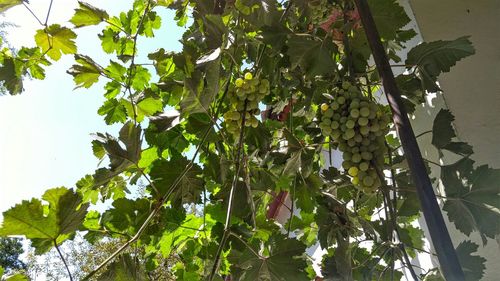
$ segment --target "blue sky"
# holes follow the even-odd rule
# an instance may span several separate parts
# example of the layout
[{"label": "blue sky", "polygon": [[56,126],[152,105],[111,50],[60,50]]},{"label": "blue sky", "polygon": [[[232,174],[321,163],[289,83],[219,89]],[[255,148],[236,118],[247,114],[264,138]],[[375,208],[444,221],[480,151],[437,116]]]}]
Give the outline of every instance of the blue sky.
[{"label": "blue sky", "polygon": [[[45,80],[26,80],[24,84],[25,92],[17,96],[0,96],[0,213],[23,200],[41,196],[46,189],[61,186],[73,187],[76,181],[86,174],[91,174],[96,169],[98,161],[92,154],[90,143],[92,139],[90,133],[101,132],[116,132],[118,127],[108,126],[96,112],[104,100],[101,82],[90,89],[74,89],[72,77],[65,72],[72,65],[72,57],[64,56],[47,69],[47,76]],[[15,47],[34,45],[34,33],[40,27],[32,15],[21,5],[6,12],[3,20],[15,23],[19,27],[7,29],[9,42]],[[142,56],[161,47],[168,50],[179,51],[182,45],[177,41],[184,31],[174,23],[172,11],[162,11],[162,28],[156,32],[157,36],[152,39],[140,39],[138,43],[142,51]],[[79,53],[90,55],[97,61],[106,65],[109,59],[100,48],[100,42],[97,36],[103,26],[79,29],[77,43]],[[62,23],[70,27],[69,20],[77,3],[76,1],[55,0],[48,23]],[[131,6],[132,0],[112,0],[102,1],[88,0],[87,2],[97,7],[107,10],[110,15],[116,15],[123,10],[128,10]],[[30,1],[30,8],[41,18],[45,18],[49,0]]]}]

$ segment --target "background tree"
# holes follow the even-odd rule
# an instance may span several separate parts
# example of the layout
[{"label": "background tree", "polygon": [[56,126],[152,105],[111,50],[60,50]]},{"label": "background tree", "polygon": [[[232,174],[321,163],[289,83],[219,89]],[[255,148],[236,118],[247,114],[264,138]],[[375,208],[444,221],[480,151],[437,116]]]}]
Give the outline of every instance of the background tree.
[{"label": "background tree", "polygon": [[24,253],[22,242],[21,244],[21,239],[15,238],[0,237],[0,266],[3,267],[6,273],[11,273],[22,270],[26,268],[26,266],[22,260],[20,259],[20,255]]}]

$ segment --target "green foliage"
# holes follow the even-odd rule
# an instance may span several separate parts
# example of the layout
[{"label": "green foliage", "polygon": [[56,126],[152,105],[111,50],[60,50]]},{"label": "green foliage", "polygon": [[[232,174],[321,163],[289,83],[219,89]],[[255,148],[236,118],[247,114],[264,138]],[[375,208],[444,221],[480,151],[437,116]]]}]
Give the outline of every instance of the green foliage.
[{"label": "green foliage", "polygon": [[456,134],[452,123],[455,119],[449,110],[441,109],[438,113],[434,121],[432,131],[433,132],[432,143],[437,149],[442,149],[447,150],[460,155],[467,156],[473,153],[472,147],[464,142],[456,142],[451,140],[456,137]]},{"label": "green foliage", "polygon": [[81,27],[86,26],[99,24],[101,22],[110,18],[106,11],[96,8],[84,2],[79,1],[79,8],[76,9],[74,14],[70,21],[72,23],[77,27]]},{"label": "green foliage", "polygon": [[489,168],[486,164],[473,169],[474,161],[468,158],[463,159],[451,165],[443,166],[441,170],[441,179],[444,186],[447,200],[442,208],[447,212],[449,218],[461,232],[470,235],[472,231],[478,231],[483,239],[483,243],[486,244],[486,237],[493,238],[500,233],[500,214],[498,210],[500,207],[500,170]]},{"label": "green foliage", "polygon": [[415,47],[408,53],[408,57],[405,63],[408,65],[416,66],[425,89],[434,92],[439,90],[439,88],[436,84],[437,78],[441,73],[450,71],[450,68],[455,65],[458,61],[475,53],[475,51],[468,37],[462,37],[449,41],[443,41],[425,42]]},{"label": "green foliage", "polygon": [[76,53],[77,49],[74,39],[76,38],[76,34],[70,29],[66,27],[63,27],[58,24],[54,24],[47,27],[43,30],[38,30],[35,36],[35,40],[37,44],[41,49],[45,53],[52,59],[56,61],[60,59],[62,54],[72,54]]},{"label": "green foliage", "polygon": [[[306,256],[306,248],[317,246],[326,251],[321,270],[327,279],[401,280],[404,274],[395,264],[422,252],[424,233],[412,223],[419,217],[418,199],[389,114],[389,108],[381,104],[375,94],[382,84],[370,60],[371,52],[353,3],[321,0],[309,1],[244,0],[230,1],[136,1],[130,9],[115,16],[81,1],[70,20],[71,26],[42,23],[35,37],[36,47],[20,49],[16,54],[5,48],[0,52],[0,81],[11,94],[21,94],[25,76],[41,79],[45,78],[45,67],[67,55],[74,57],[74,63],[68,71],[77,87],[88,88],[101,84],[104,101],[97,111],[108,125],[121,126],[118,137],[104,132],[96,133],[91,146],[92,152],[104,165],[77,181],[75,191],[64,188],[50,189],[39,199],[24,201],[5,212],[0,235],[23,235],[31,241],[39,254],[74,237],[76,231],[86,231],[85,239],[94,244],[118,239],[124,246],[101,266],[98,272],[88,269],[86,279],[107,280],[138,280],[155,279],[153,273],[163,269],[178,280],[221,280],[229,274],[233,280],[312,280],[316,276]],[[460,231],[468,235],[477,230],[485,240],[498,234],[499,172],[484,165],[474,168],[469,157],[473,148],[457,139],[452,124],[454,118],[449,111],[441,110],[434,121],[432,143],[444,157],[443,150],[466,157],[455,164],[443,166],[441,177],[446,195],[444,209]],[[435,91],[437,77],[474,51],[468,39],[463,37],[456,40],[424,43],[410,51],[406,64],[416,68],[417,72],[400,75],[397,79],[410,114],[423,102],[426,91]],[[410,21],[404,10],[395,0],[369,1],[387,53],[397,62],[396,52],[417,33],[412,30],[402,30]],[[148,55],[143,52],[145,38],[160,36],[157,32],[165,21],[165,9],[173,10],[177,24],[185,27],[181,42],[183,51],[173,52],[161,47]],[[98,54],[78,54],[76,42],[82,28],[99,24],[103,29],[91,44],[100,45],[103,53],[111,57],[107,65],[98,64]],[[470,254],[478,248],[467,241],[457,249],[468,278],[479,278],[484,272],[484,260]],[[273,217],[272,208],[290,211],[288,219]],[[339,156],[337,149],[343,153],[344,168],[333,166],[331,159]],[[0,11],[22,2],[4,0],[0,5]],[[109,208],[99,211],[86,211],[103,203]],[[428,274],[428,280],[439,275]]]},{"label": "green foliage", "polygon": [[480,280],[483,276],[485,268],[484,262],[487,260],[477,255],[472,255],[472,253],[477,251],[478,245],[466,240],[460,243],[456,249],[459,260],[462,267],[464,271],[465,276],[465,280],[470,281],[476,280]]},{"label": "green foliage", "polygon": [[296,281],[308,279],[303,269],[305,268],[305,260],[300,256],[304,254],[305,246],[297,240],[286,238],[280,235],[275,235],[267,243],[266,251],[269,255],[263,256],[257,254],[258,249],[253,249],[249,248],[231,258],[235,260],[234,277],[238,280],[250,281],[251,280],[258,280],[281,281],[287,280]]},{"label": "green foliage", "polygon": [[49,204],[44,205],[40,200],[36,199],[29,201],[24,201],[3,213],[4,219],[0,231],[0,235],[22,235],[29,239],[31,239],[38,253],[43,253],[47,251],[55,244],[60,244],[71,237],[81,224],[85,216],[89,204],[82,204],[81,198],[71,190],[61,187],[47,190],[41,198]]},{"label": "green foliage", "polygon": [[131,255],[125,254],[120,256],[117,260],[110,264],[109,269],[103,273],[97,280],[109,280],[120,281],[137,280],[139,281],[148,280],[147,276],[144,273],[138,260],[134,259]]}]

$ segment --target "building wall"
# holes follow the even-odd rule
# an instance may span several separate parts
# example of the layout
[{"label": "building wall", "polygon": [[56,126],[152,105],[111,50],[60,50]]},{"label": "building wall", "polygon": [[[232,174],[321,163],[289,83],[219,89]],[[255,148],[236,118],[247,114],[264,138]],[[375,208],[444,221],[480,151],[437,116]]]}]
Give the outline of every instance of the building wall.
[{"label": "building wall", "polygon": [[[488,164],[496,168],[500,168],[500,35],[500,2],[493,0],[468,1],[464,0],[442,0],[438,1],[424,0],[404,0],[402,4],[412,12],[418,26],[420,35],[425,41],[444,40],[454,39],[468,34],[476,50],[476,54],[459,62],[449,73],[444,74],[439,77],[439,82],[444,95],[438,95],[430,100],[429,104],[418,109],[413,125],[416,134],[431,128],[433,119],[440,107],[449,108],[456,117],[455,124],[459,138],[471,144],[474,148],[475,153],[472,158],[479,164]],[[479,254],[487,259],[486,266],[486,272],[482,280],[500,280],[500,240],[489,239],[487,246],[483,247],[479,235],[473,233],[470,237],[466,237],[449,222],[444,214],[450,234],[456,247],[462,240],[471,240],[480,246]],[[440,162],[435,149],[430,145],[431,136],[427,135],[419,140],[420,147],[425,158]],[[434,167],[432,176],[439,176],[439,169]],[[455,159],[447,159],[444,164],[452,163]]]}]

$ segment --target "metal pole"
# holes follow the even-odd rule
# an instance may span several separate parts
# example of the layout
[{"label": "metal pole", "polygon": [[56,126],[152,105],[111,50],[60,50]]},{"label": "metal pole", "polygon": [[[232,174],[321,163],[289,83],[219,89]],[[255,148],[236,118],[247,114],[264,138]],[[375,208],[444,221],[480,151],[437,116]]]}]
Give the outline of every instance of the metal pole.
[{"label": "metal pole", "polygon": [[403,148],[416,188],[420,203],[428,229],[430,233],[430,237],[438,257],[442,273],[446,280],[453,281],[463,281],[465,278],[447,229],[431,183],[428,175],[412,128],[391,68],[372,15],[370,9],[366,0],[354,0],[365,31],[378,71],[380,75],[388,102],[393,114],[393,120]]}]

